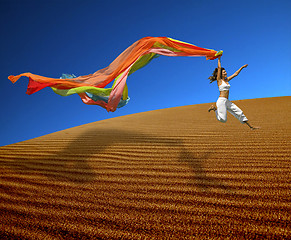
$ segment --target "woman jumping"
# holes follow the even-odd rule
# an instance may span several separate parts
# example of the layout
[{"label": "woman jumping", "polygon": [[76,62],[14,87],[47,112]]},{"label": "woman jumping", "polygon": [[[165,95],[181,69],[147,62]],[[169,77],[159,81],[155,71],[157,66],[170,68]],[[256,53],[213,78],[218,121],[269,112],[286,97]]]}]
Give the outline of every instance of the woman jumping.
[{"label": "woman jumping", "polygon": [[261,128],[252,126],[248,123],[248,119],[246,117],[243,113],[243,111],[228,99],[230,86],[229,81],[235,77],[240,73],[242,69],[247,67],[248,65],[243,66],[237,71],[232,75],[229,77],[227,77],[227,73],[225,69],[221,67],[221,61],[219,56],[218,61],[218,68],[216,68],[211,77],[209,77],[211,83],[216,80],[217,80],[218,87],[220,92],[220,95],[216,103],[216,108],[213,104],[208,110],[209,112],[213,110],[216,114],[217,119],[221,122],[225,123],[227,120],[227,111],[228,111],[239,120],[242,124],[246,123],[252,130]]}]

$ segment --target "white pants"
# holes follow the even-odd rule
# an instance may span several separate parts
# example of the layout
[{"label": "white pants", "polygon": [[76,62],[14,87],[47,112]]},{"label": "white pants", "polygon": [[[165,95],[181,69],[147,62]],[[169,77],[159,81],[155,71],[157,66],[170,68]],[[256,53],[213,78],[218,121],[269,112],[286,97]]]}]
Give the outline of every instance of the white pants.
[{"label": "white pants", "polygon": [[226,98],[222,97],[219,97],[216,103],[217,109],[215,112],[216,114],[217,119],[221,122],[225,123],[227,120],[227,111],[231,113],[234,116],[242,123],[246,122],[248,120],[245,115],[244,115],[242,110],[233,103]]}]

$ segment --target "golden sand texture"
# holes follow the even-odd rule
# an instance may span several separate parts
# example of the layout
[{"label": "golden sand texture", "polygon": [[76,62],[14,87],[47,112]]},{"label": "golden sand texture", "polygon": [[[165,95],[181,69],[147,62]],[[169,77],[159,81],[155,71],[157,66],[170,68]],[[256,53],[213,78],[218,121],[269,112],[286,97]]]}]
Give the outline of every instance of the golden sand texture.
[{"label": "golden sand texture", "polygon": [[221,123],[216,120],[214,112],[208,113],[209,104],[203,104],[158,110],[110,119],[84,125],[0,148],[0,167],[1,171],[0,194],[0,238],[20,239],[284,239],[291,238],[291,176],[290,171],[291,149],[291,97],[270,98],[234,101],[244,112],[252,124],[261,126],[260,130],[252,131],[229,114],[227,123]]}]

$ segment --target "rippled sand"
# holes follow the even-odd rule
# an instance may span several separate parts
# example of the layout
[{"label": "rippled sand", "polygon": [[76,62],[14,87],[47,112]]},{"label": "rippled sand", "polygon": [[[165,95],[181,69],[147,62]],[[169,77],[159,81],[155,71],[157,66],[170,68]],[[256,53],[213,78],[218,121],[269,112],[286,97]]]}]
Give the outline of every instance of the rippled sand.
[{"label": "rippled sand", "polygon": [[291,237],[291,176],[290,172],[291,150],[291,97],[270,98],[234,101],[244,112],[252,124],[261,126],[260,130],[252,131],[229,114],[226,125],[217,121],[213,112],[208,113],[209,104],[203,104],[159,110],[120,117],[88,124],[11,145],[0,147],[0,238],[25,239],[192,239],[282,239]]}]

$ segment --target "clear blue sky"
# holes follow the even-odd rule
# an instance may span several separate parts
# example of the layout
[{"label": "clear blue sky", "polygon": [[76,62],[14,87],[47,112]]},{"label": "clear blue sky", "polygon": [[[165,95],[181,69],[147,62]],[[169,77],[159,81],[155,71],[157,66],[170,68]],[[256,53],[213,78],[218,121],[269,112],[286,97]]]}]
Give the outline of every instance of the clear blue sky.
[{"label": "clear blue sky", "polygon": [[96,0],[92,1],[84,0],[0,0],[1,46],[0,54],[1,68],[1,93],[0,146],[26,140],[83,124],[130,114],[158,109],[203,103],[215,102],[219,94],[216,83],[210,84],[207,79],[217,65],[217,61],[208,61],[203,57],[196,58],[182,57],[175,58],[162,56],[154,60],[147,66],[131,75],[127,81],[131,100],[128,105],[112,113],[107,113],[102,107],[85,105],[77,95],[62,97],[54,93],[49,87],[29,96],[25,94],[28,82],[26,77],[13,84],[6,78],[10,75],[16,75],[26,71],[45,76],[58,78],[63,73],[73,73],[77,75],[87,75],[107,66],[125,49],[140,38],[148,36],[165,36],[188,42],[201,47],[224,51],[222,63],[229,75],[245,64],[249,65],[240,75],[231,82],[230,100],[283,96],[289,96],[291,92],[291,0],[247,0],[243,1],[191,0],[159,0],[134,1],[130,0]]}]

